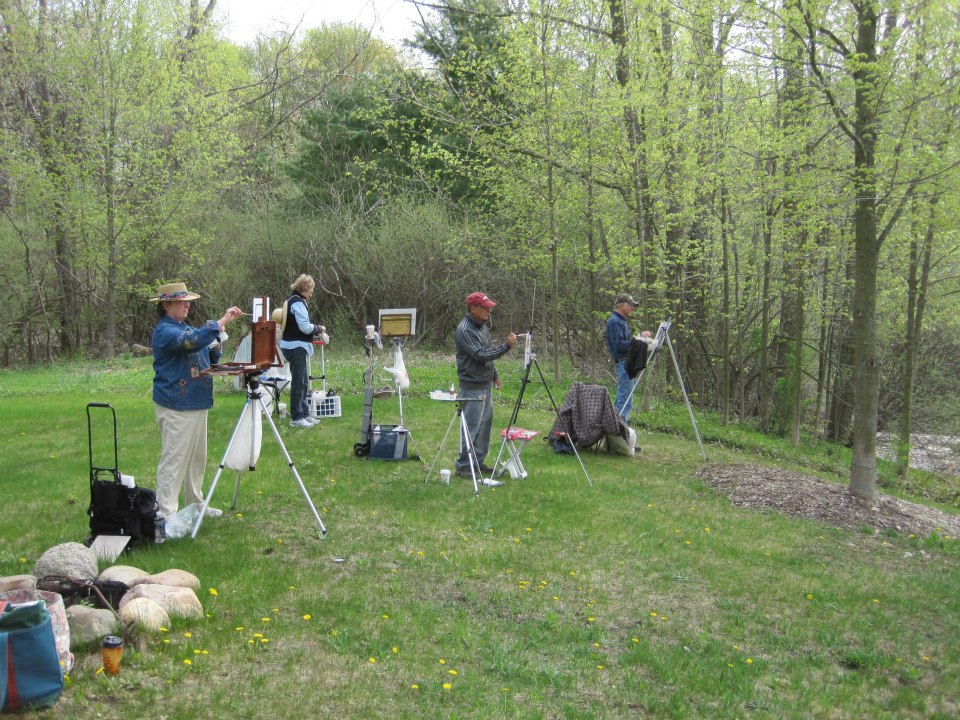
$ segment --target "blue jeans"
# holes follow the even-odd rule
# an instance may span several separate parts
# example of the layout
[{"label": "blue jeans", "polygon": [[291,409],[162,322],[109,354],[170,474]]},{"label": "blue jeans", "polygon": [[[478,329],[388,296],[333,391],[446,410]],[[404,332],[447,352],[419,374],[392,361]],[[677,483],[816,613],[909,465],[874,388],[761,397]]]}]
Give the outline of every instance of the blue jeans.
[{"label": "blue jeans", "polygon": [[617,380],[617,390],[614,405],[615,409],[625,422],[629,422],[629,418],[632,408],[633,396],[630,394],[635,381],[628,376],[625,360],[616,363],[615,368],[615,372]]},{"label": "blue jeans", "polygon": [[[477,462],[482,464],[489,451],[493,416],[492,387],[478,389],[460,389],[459,396],[465,398],[481,398],[484,402],[468,402],[464,403],[463,415],[470,435]],[[471,464],[466,442],[461,433],[460,454],[455,465],[457,470],[469,470]]]},{"label": "blue jeans", "polygon": [[302,348],[282,349],[282,353],[289,365],[291,375],[290,390],[290,406],[291,418],[295,421],[308,417],[309,409],[307,395],[309,384],[309,357],[306,350]]}]

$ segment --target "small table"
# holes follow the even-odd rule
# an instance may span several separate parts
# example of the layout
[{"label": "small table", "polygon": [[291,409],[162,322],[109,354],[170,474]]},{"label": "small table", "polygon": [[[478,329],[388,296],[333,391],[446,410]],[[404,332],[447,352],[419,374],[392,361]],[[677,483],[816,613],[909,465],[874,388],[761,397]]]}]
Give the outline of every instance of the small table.
[{"label": "small table", "polygon": [[537,436],[539,432],[516,427],[502,430],[500,434],[504,438],[509,458],[502,463],[502,469],[508,471],[512,479],[523,479],[529,476],[521,461],[521,453],[528,442]]}]

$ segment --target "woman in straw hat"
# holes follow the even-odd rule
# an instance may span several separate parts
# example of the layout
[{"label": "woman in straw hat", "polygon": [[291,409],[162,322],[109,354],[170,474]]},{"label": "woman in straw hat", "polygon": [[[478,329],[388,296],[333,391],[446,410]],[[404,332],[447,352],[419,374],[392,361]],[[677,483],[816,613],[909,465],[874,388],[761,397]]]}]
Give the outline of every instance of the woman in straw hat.
[{"label": "woman in straw hat", "polygon": [[[201,296],[189,291],[183,282],[161,285],[151,302],[157,303],[159,319],[152,334],[153,365],[154,369],[153,396],[157,421],[161,432],[162,451],[157,470],[157,500],[161,511],[167,519],[177,512],[179,495],[183,487],[184,505],[203,502],[202,484],[207,452],[207,414],[213,403],[213,382],[211,376],[202,373],[220,360],[220,337],[225,326],[244,313],[237,307],[230,307],[219,320],[209,320],[196,329],[185,322],[192,302]],[[208,515],[221,514],[212,508],[207,508]]]},{"label": "woman in straw hat", "polygon": [[301,274],[290,287],[292,293],[284,307],[282,322],[283,329],[280,347],[284,357],[289,365],[291,376],[291,426],[309,428],[320,422],[310,415],[307,394],[309,386],[309,375],[310,359],[314,353],[313,340],[326,338],[324,326],[312,323],[309,318],[307,303],[312,297],[315,287],[315,281],[310,275]]}]

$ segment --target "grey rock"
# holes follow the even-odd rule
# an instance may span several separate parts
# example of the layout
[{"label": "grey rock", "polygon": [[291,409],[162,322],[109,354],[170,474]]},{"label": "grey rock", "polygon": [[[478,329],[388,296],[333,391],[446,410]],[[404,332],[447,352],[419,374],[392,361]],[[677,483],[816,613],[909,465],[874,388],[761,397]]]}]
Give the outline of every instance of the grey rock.
[{"label": "grey rock", "polygon": [[96,555],[87,547],[77,542],[69,542],[49,548],[37,561],[34,568],[34,575],[41,579],[49,575],[63,575],[73,578],[89,580],[95,579],[98,574],[98,564]]}]

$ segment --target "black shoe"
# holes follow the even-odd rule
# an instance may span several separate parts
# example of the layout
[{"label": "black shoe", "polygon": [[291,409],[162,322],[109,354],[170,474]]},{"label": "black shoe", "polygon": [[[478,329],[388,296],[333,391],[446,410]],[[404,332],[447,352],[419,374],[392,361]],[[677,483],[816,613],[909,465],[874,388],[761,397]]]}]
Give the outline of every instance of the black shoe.
[{"label": "black shoe", "polygon": [[483,462],[479,464],[479,469],[481,473],[488,474],[493,473],[494,469]]},{"label": "black shoe", "polygon": [[456,469],[456,475],[463,478],[471,480],[474,479],[469,468],[463,469]]}]

